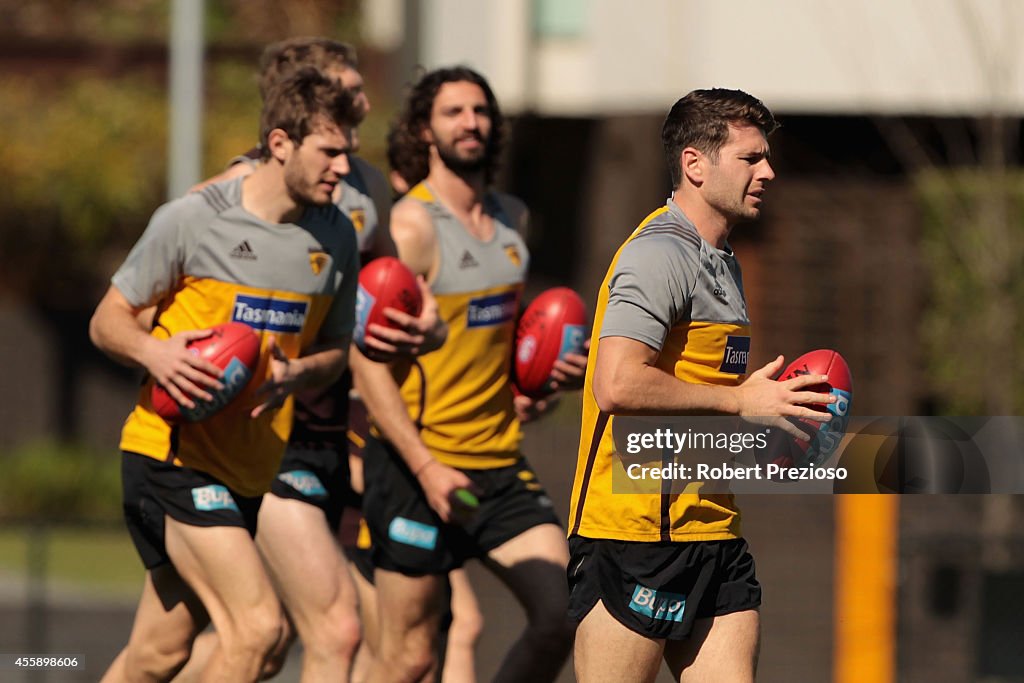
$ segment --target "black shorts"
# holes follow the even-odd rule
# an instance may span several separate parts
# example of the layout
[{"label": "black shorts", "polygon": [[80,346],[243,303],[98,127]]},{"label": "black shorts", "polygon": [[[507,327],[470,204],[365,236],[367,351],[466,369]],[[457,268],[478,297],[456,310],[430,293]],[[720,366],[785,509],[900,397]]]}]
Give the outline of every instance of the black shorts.
[{"label": "black shorts", "polygon": [[184,524],[203,527],[230,526],[246,528],[251,536],[255,535],[262,496],[245,497],[231,490],[214,477],[201,471],[130,452],[124,452],[122,462],[123,505],[127,526],[134,544],[146,568],[151,569],[170,562],[165,545],[165,515]]},{"label": "black shorts", "polygon": [[289,445],[281,464],[278,474],[271,484],[270,492],[281,498],[299,500],[323,510],[331,530],[337,529],[345,505],[351,505],[352,493],[349,484],[349,471],[348,456],[343,449],[333,448],[309,449]]},{"label": "black shorts", "polygon": [[761,588],[755,576],[755,564],[744,539],[702,542],[633,542],[572,536],[569,540],[570,558],[568,573],[570,592],[569,615],[580,622],[600,599],[614,618],[632,631],[651,638],[677,640],[688,638],[695,620],[758,608],[761,602]]},{"label": "black shorts", "polygon": [[560,524],[550,500],[524,458],[512,466],[486,470],[461,469],[483,492],[478,509],[467,525],[443,524],[430,507],[416,479],[391,445],[371,437],[366,444],[364,459],[366,490],[364,494],[363,510],[371,535],[374,549],[373,560],[376,567],[413,576],[444,574],[463,565],[467,559],[480,557],[531,528],[545,523]]}]

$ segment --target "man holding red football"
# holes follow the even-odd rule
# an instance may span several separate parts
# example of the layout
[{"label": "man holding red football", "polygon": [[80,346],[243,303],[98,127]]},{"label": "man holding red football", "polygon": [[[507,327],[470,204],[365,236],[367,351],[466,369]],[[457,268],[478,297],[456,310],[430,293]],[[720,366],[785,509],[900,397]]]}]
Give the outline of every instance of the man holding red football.
[{"label": "man holding red football", "polygon": [[[481,558],[514,593],[528,613],[528,626],[502,663],[496,680],[546,681],[556,677],[571,646],[572,628],[565,615],[567,547],[550,501],[520,452],[520,416],[536,413],[537,403],[522,396],[514,400],[509,375],[517,312],[529,255],[517,230],[526,219],[522,202],[490,191],[501,142],[502,118],[488,82],[467,67],[429,71],[413,86],[397,128],[405,144],[427,160],[428,175],[397,204],[392,214],[392,235],[402,261],[428,281],[449,329],[449,339],[439,350],[393,368],[402,388],[399,394],[386,367],[353,354],[357,386],[386,441],[371,439],[364,450],[366,486],[364,511],[373,539],[381,634],[380,655],[368,679],[375,682],[420,680],[435,667],[435,646],[445,574],[471,558]],[[579,355],[560,365],[557,376],[565,385],[582,376],[586,359]]]},{"label": "man holding red football", "polygon": [[[583,682],[654,681],[663,658],[678,681],[753,681],[758,650],[761,589],[755,577],[754,562],[740,533],[740,514],[731,494],[711,495],[688,487],[683,493],[615,494],[612,481],[618,456],[612,430],[617,415],[718,414],[758,417],[789,416],[825,422],[829,416],[800,404],[831,404],[833,397],[805,390],[826,378],[814,374],[776,383],[770,378],[784,366],[782,356],[747,375],[750,329],[739,266],[727,240],[736,224],[758,218],[765,188],[774,177],[766,138],[777,126],[772,114],[759,100],[741,91],[718,89],[693,91],[672,106],[661,133],[675,191],[665,206],[649,215],[618,250],[599,291],[590,364],[586,378],[580,448],[570,510],[570,615],[579,622],[575,652],[576,677]],[[795,434],[798,429],[773,418],[773,423]]]},{"label": "man holding red football", "polygon": [[[346,436],[348,425],[365,423],[365,410],[359,400],[350,400],[351,375],[346,373],[328,388],[296,395],[295,416],[285,456],[260,509],[257,543],[287,613],[286,634],[264,674],[270,675],[281,666],[296,632],[303,642],[303,680],[347,680],[361,638],[357,602],[367,602],[365,582],[351,572],[336,538],[344,509],[358,507],[361,484],[361,458],[351,455]],[[352,95],[360,123],[371,108],[353,46],[323,37],[295,37],[269,45],[261,56],[259,86],[264,97],[282,80],[302,68],[314,68],[340,84]],[[352,221],[363,265],[376,257],[396,254],[389,232],[390,190],[382,173],[354,153],[332,194],[333,203]],[[420,287],[426,298],[422,315],[416,319],[397,309],[386,309],[396,327],[372,325],[364,340],[380,355],[412,355],[436,348],[445,340],[446,329],[438,319],[436,303],[424,284]],[[251,174],[264,163],[257,148],[233,160],[227,170],[193,189]],[[204,655],[216,639],[216,634],[204,634],[196,643],[194,660],[177,680],[193,681]],[[358,130],[353,129],[353,153],[358,142]],[[366,628],[367,639],[373,640],[374,629]],[[371,628],[374,621],[367,618],[363,623]]]},{"label": "man holding red football", "polygon": [[[124,504],[129,531],[148,571],[130,640],[105,675],[104,681],[169,681],[187,660],[195,636],[212,620],[220,638],[203,674],[210,680],[255,681],[281,634],[283,615],[252,537],[261,500],[276,475],[292,423],[292,392],[328,387],[345,368],[353,326],[358,257],[352,224],[331,203],[333,191],[346,170],[359,111],[347,90],[314,70],[300,70],[270,91],[261,114],[261,149],[266,161],[248,176],[211,186],[161,207],[117,274],[93,317],[89,330],[95,345],[116,359],[146,369],[149,376],[122,433]],[[179,403],[190,407],[220,387],[220,370],[189,352],[187,342],[204,337],[203,328],[231,320],[246,322],[262,335],[265,346],[252,383],[225,409],[201,422],[169,425],[153,412],[149,396],[153,382],[159,382]],[[139,320],[143,310],[156,306],[152,331]]]}]

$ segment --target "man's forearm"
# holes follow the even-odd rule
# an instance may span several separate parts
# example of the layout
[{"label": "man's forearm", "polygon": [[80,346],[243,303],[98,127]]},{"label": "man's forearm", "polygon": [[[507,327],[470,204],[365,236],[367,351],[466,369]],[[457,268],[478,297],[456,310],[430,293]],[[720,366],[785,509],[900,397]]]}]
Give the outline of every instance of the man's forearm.
[{"label": "man's forearm", "polygon": [[348,365],[349,360],[348,339],[334,343],[330,343],[330,347],[322,348],[295,360],[300,366],[300,374],[301,378],[298,388],[303,390],[308,389],[316,390],[327,388],[340,377]]},{"label": "man's forearm", "polygon": [[393,444],[412,472],[417,473],[434,458],[420,439],[418,430],[408,414],[407,408],[387,365],[370,361],[356,349],[352,349],[352,367],[355,386],[377,426],[387,440]]}]

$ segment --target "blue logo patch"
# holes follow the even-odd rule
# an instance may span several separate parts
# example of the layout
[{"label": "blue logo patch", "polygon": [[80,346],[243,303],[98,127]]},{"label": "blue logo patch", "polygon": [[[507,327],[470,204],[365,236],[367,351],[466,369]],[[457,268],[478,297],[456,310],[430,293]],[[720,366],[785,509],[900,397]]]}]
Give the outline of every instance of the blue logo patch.
[{"label": "blue logo patch", "polygon": [[278,474],[278,479],[282,481],[298,492],[309,497],[325,497],[327,492],[321,481],[313,472],[302,470],[295,470]]},{"label": "blue logo patch", "polygon": [[563,325],[561,342],[559,354],[559,359],[563,359],[568,353],[579,354],[584,354],[585,327],[581,325],[567,325]]},{"label": "blue logo patch", "polygon": [[750,336],[738,336],[728,335],[722,362],[719,369],[724,373],[741,375],[747,373],[747,365],[750,346]]},{"label": "blue logo patch", "polygon": [[388,531],[389,538],[397,542],[428,550],[432,550],[436,547],[438,532],[436,527],[421,523],[401,517],[396,517],[391,521]]},{"label": "blue logo patch", "polygon": [[357,288],[355,318],[355,326],[353,334],[354,339],[361,350],[365,351],[364,341],[367,331],[368,318],[376,300],[374,296],[360,284]]},{"label": "blue logo patch", "polygon": [[308,301],[291,301],[238,294],[235,300],[232,315],[232,321],[242,322],[257,330],[263,330],[282,333],[301,333],[308,311]]},{"label": "blue logo patch", "polygon": [[516,317],[518,303],[516,292],[506,292],[506,293],[473,299],[468,303],[467,322],[468,328],[498,325],[512,320]]},{"label": "blue logo patch", "polygon": [[239,510],[231,494],[225,486],[214,484],[195,488],[191,490],[195,509],[201,511],[228,510],[238,512]]},{"label": "blue logo patch", "polygon": [[829,422],[820,424],[817,434],[812,438],[806,452],[807,462],[812,465],[820,465],[834,453],[846,432],[849,419],[849,411],[852,394],[837,388],[832,388],[830,393],[836,397],[836,402],[825,407],[834,416]]},{"label": "blue logo patch", "polygon": [[217,412],[235,398],[248,384],[252,376],[251,371],[236,357],[232,357],[225,369],[222,379],[223,387],[219,392],[211,388],[206,389],[214,395],[212,401],[207,401],[200,399],[194,399],[195,407],[190,409],[180,405],[181,414],[187,421],[196,422],[203,420]]},{"label": "blue logo patch", "polygon": [[679,594],[660,591],[637,584],[633,593],[632,598],[628,606],[631,610],[654,619],[663,621],[682,622],[686,603],[686,596]]}]

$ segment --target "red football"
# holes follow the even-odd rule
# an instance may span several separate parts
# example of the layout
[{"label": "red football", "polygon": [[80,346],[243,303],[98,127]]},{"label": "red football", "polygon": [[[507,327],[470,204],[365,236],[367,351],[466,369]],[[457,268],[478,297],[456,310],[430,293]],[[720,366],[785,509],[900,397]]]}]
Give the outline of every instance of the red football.
[{"label": "red football", "polygon": [[547,290],[538,296],[526,309],[517,326],[513,374],[515,386],[522,394],[536,399],[551,393],[550,378],[554,363],[569,353],[584,354],[584,344],[586,337],[586,313],[584,303],[577,293],[567,287],[558,287]]},{"label": "red football", "polygon": [[811,442],[795,441],[805,456],[805,461],[797,464],[821,464],[834,452],[846,431],[849,416],[853,390],[850,369],[844,358],[836,351],[828,349],[818,349],[804,354],[790,363],[779,376],[780,381],[807,374],[820,374],[829,376],[828,382],[808,387],[802,390],[823,393],[836,395],[836,402],[828,405],[808,405],[815,410],[832,412],[833,418],[829,423],[819,423],[808,420],[796,420],[797,424],[811,435]]},{"label": "red football", "polygon": [[180,406],[159,384],[154,384],[151,395],[153,410],[168,422],[173,424],[181,421],[196,422],[203,420],[218,412],[231,402],[249,383],[258,365],[260,353],[260,337],[252,328],[242,322],[229,322],[211,327],[211,336],[192,341],[187,347],[191,351],[225,371],[221,381],[224,386],[220,391],[212,391],[213,401],[195,400],[196,406],[191,409]]},{"label": "red football", "polygon": [[414,316],[420,316],[423,303],[416,277],[408,267],[396,257],[380,257],[365,265],[360,271],[356,305],[356,323],[354,333],[354,338],[360,350],[369,357],[373,358],[373,350],[364,345],[369,324],[376,324],[393,328],[398,327],[383,314],[384,308],[393,308]]}]

